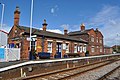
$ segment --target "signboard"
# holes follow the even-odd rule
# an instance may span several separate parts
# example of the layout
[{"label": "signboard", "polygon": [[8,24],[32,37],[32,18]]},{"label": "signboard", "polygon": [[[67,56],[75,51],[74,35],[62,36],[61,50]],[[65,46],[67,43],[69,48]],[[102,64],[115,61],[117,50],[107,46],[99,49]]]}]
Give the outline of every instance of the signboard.
[{"label": "signboard", "polygon": [[0,48],[0,59],[4,59],[5,53],[5,49],[4,48]]},{"label": "signboard", "polygon": [[[33,41],[38,40],[36,38],[32,38],[31,36],[31,41]],[[27,41],[30,41],[30,37],[27,37]]]}]

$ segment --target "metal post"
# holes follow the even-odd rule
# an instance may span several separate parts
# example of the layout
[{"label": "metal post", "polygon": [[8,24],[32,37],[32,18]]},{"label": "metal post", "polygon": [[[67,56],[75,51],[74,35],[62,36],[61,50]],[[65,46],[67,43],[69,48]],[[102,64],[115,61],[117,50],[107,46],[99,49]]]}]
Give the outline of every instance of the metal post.
[{"label": "metal post", "polygon": [[[3,20],[4,12],[4,4],[2,3],[0,3],[2,6],[2,11],[1,24],[1,31],[2,29]],[[2,43],[2,31],[0,34],[1,38],[0,36],[0,42],[1,42],[0,46],[3,46],[1,45]]]},{"label": "metal post", "polygon": [[32,27],[32,21],[33,9],[33,0],[32,0],[31,5],[31,10],[30,23],[30,52],[31,50],[31,39]]},{"label": "metal post", "polygon": [[116,47],[115,45],[116,49],[116,54],[118,50],[117,47],[117,39],[118,35],[117,33],[116,42]]}]

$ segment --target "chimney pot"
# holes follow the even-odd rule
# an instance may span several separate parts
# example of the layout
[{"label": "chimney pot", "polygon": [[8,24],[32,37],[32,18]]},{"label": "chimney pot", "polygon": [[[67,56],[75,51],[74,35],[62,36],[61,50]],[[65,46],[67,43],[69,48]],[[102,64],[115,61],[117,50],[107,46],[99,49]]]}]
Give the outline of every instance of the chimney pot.
[{"label": "chimney pot", "polygon": [[64,35],[68,35],[68,30],[66,29],[64,29]]},{"label": "chimney pot", "polygon": [[81,27],[81,31],[84,31],[85,29],[85,25],[82,23],[80,27]]},{"label": "chimney pot", "polygon": [[16,10],[14,12],[14,25],[17,26],[19,25],[20,11],[19,8],[20,7],[16,6]]},{"label": "chimney pot", "polygon": [[45,18],[42,25],[43,25],[43,31],[46,31],[46,28],[48,24],[47,25]]}]

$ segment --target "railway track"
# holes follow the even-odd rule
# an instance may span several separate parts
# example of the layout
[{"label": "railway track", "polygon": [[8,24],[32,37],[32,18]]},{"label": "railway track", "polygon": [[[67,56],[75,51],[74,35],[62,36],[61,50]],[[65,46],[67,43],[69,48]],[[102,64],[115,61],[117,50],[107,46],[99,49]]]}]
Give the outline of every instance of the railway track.
[{"label": "railway track", "polygon": [[42,74],[32,75],[34,76],[29,76],[24,78],[20,78],[20,80],[66,80],[71,78],[77,75],[80,75],[81,74],[89,71],[92,70],[99,68],[112,63],[116,61],[117,60],[112,60],[114,59],[110,60],[94,63],[86,65],[82,66],[80,66],[72,68],[59,70],[46,73]]},{"label": "railway track", "polygon": [[120,66],[119,66],[115,68],[104,75],[99,78],[98,80],[107,80],[107,77],[110,78],[108,77],[116,71],[116,70],[120,68]]}]

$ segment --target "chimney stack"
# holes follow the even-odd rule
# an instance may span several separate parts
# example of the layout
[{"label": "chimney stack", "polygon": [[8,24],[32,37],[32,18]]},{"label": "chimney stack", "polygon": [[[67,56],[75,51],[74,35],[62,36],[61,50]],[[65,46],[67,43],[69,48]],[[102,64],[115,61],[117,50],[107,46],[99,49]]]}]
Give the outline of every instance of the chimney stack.
[{"label": "chimney stack", "polygon": [[48,24],[47,24],[45,19],[44,18],[44,23],[42,24],[43,26],[43,31],[46,31],[46,28]]},{"label": "chimney stack", "polygon": [[64,35],[68,35],[68,30],[66,29],[64,29]]},{"label": "chimney stack", "polygon": [[98,28],[96,28],[96,31],[98,31]]},{"label": "chimney stack", "polygon": [[16,6],[16,10],[14,12],[14,25],[17,26],[19,25],[20,11],[19,8],[20,7]]},{"label": "chimney stack", "polygon": [[81,27],[81,31],[84,31],[85,29],[85,25],[82,23],[80,27]]}]

